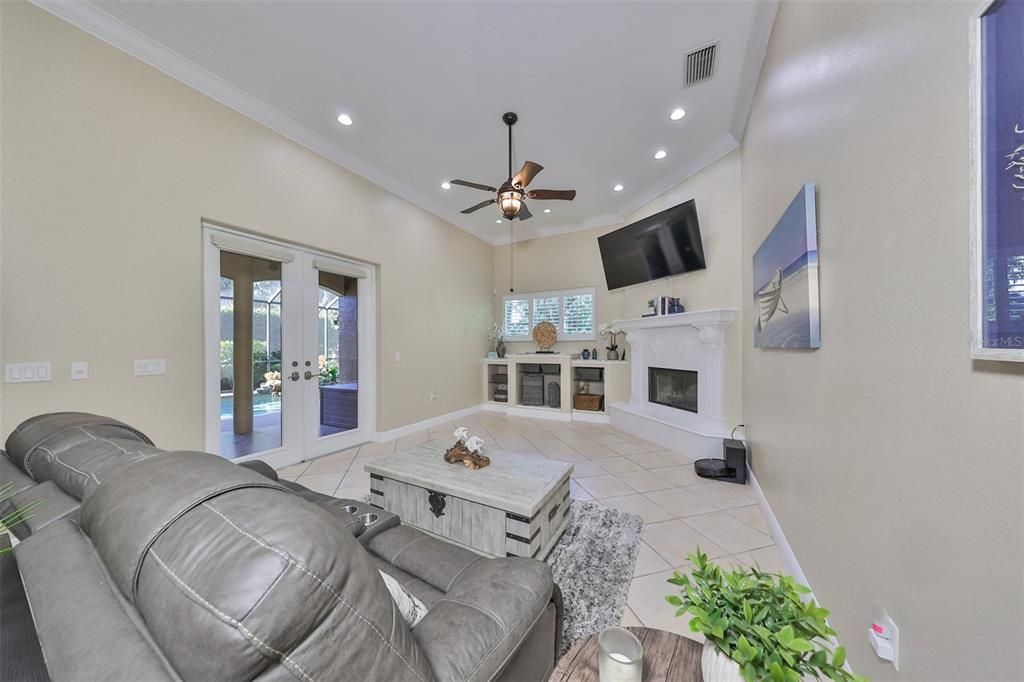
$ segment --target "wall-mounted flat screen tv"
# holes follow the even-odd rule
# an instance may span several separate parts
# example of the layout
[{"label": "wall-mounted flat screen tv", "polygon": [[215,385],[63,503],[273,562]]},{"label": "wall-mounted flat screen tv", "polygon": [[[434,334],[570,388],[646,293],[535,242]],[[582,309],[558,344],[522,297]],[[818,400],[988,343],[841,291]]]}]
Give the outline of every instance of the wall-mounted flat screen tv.
[{"label": "wall-mounted flat screen tv", "polygon": [[691,200],[648,217],[598,238],[608,290],[614,289],[706,268],[705,260],[695,201]]}]

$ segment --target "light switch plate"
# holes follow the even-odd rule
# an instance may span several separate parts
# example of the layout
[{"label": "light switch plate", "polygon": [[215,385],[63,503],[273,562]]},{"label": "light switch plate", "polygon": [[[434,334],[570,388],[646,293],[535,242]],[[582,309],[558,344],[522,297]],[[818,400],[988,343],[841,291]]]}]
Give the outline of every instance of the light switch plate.
[{"label": "light switch plate", "polygon": [[19,383],[48,382],[52,381],[52,370],[51,363],[47,362],[39,362],[35,363],[13,363],[5,365],[5,383]]},{"label": "light switch plate", "polygon": [[163,359],[143,359],[134,361],[134,372],[135,376],[147,376],[164,375],[166,372],[166,361]]},{"label": "light switch plate", "polygon": [[71,365],[70,376],[71,380],[83,380],[88,379],[88,362],[73,362]]}]

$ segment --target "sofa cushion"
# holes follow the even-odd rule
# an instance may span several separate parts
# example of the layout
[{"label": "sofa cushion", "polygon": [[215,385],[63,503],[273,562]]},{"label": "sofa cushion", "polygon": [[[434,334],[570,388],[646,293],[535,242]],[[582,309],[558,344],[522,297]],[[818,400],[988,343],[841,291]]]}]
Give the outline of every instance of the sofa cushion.
[{"label": "sofa cushion", "polygon": [[39,481],[51,481],[77,500],[83,500],[105,480],[116,474],[135,461],[165,454],[165,451],[135,440],[120,438],[95,437],[79,442],[65,439],[60,443],[37,448],[31,460],[33,465],[33,474]]},{"label": "sofa cushion", "polygon": [[490,559],[474,564],[460,576],[446,596],[437,602],[413,632],[439,679],[472,682],[492,679],[502,670],[531,630],[543,615],[552,597],[553,584],[550,568],[542,562],[525,558]]},{"label": "sofa cushion", "polygon": [[119,587],[140,612],[157,644],[185,679],[250,679],[259,678],[420,680],[433,679],[429,664],[395,606],[370,558],[350,532],[341,529],[331,515],[265,477],[214,456],[197,453],[172,453],[132,464],[98,488],[83,504],[82,522]]}]

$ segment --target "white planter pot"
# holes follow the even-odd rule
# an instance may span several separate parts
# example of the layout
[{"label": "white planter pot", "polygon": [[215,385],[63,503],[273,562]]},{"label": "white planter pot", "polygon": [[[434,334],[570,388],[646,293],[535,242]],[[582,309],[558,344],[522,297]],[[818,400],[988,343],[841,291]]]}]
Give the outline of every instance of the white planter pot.
[{"label": "white planter pot", "polygon": [[701,664],[704,682],[744,682],[739,665],[720,651],[711,641],[705,641],[702,653]]}]

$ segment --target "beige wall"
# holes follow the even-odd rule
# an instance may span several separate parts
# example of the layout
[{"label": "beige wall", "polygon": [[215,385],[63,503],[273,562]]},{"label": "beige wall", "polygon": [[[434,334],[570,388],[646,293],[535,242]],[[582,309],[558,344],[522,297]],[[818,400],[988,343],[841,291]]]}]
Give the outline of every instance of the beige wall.
[{"label": "beige wall", "polygon": [[[164,447],[202,447],[202,394],[201,219],[206,218],[380,263],[380,429],[389,429],[479,403],[479,359],[486,351],[493,276],[492,247],[27,3],[4,3],[2,31],[3,238],[2,280],[3,362],[53,361],[55,382],[5,386],[1,429],[6,433],[24,418],[42,411],[82,409],[114,415],[140,427]],[[133,378],[134,358],[167,358],[167,376]],[[69,382],[69,362],[89,361],[89,380]]]},{"label": "beige wall", "polygon": [[[817,596],[828,608],[857,672],[879,679],[1020,679],[1024,667],[1022,595],[1022,484],[1024,379],[1019,365],[970,361],[968,339],[968,26],[975,3],[784,2],[779,12],[743,146],[743,292],[751,292],[750,257],[805,180],[818,187],[822,348],[812,352],[754,350],[752,297],[744,295],[744,410],[756,473]],[[901,629],[901,673],[877,661],[865,639],[873,605],[886,606]]]},{"label": "beige wall", "polygon": [[[737,149],[626,217],[627,224],[691,199],[696,201],[707,265],[706,270],[612,291],[606,288],[597,238],[616,228],[601,228],[574,232],[516,243],[514,249],[515,291],[526,292],[593,286],[597,288],[596,312],[599,324],[615,319],[638,318],[644,313],[648,299],[661,295],[678,296],[687,310],[715,308],[740,308],[742,279],[740,251],[741,206],[740,197],[740,154]],[[741,422],[741,350],[742,332],[737,322],[727,335],[726,419],[730,426]],[[495,287],[494,320],[502,320],[503,297],[509,290],[509,246],[495,247],[494,259]],[[556,344],[556,349],[573,352],[596,346],[604,358],[604,345],[600,338],[593,342],[568,342]],[[529,352],[537,349],[533,343],[508,343],[511,352]],[[620,350],[628,345],[620,335]],[[531,210],[540,215],[536,204]]]}]

